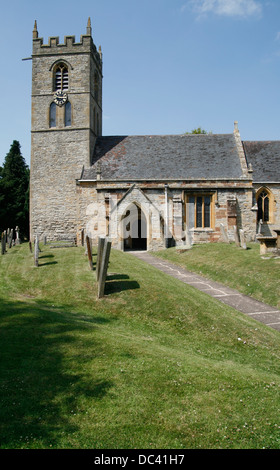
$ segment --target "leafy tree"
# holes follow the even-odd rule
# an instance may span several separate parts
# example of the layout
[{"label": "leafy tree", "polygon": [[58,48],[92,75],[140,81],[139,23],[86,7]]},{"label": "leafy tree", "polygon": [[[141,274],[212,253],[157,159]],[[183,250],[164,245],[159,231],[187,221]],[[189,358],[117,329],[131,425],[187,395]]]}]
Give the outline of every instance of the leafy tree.
[{"label": "leafy tree", "polygon": [[29,210],[28,206],[29,190],[29,169],[21,153],[20,143],[18,141],[14,140],[6,157],[2,168],[0,168],[0,231],[18,226],[20,230],[21,234],[28,237],[29,231]]},{"label": "leafy tree", "polygon": [[207,131],[204,130],[200,127],[196,128],[198,129],[194,129],[190,132],[186,132],[186,134],[208,134]]}]

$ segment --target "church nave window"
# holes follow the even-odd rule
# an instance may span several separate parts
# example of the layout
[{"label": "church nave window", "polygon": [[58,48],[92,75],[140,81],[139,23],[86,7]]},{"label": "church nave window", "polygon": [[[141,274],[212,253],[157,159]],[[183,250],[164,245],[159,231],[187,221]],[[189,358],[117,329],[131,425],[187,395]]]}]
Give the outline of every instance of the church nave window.
[{"label": "church nave window", "polygon": [[212,196],[208,194],[208,195],[199,194],[187,195],[187,224],[189,229],[194,228],[211,228],[211,216],[212,208],[211,210],[212,200]]},{"label": "church nave window", "polygon": [[268,191],[264,189],[259,193],[257,197],[258,213],[258,221],[262,220],[262,222],[269,222],[270,220],[270,196]]}]

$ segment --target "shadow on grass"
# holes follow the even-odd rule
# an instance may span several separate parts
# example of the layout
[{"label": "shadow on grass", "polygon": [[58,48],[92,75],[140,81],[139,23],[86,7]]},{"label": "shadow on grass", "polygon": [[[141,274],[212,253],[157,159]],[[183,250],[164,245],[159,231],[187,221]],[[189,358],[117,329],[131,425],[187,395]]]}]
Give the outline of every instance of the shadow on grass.
[{"label": "shadow on grass", "polygon": [[47,448],[51,445],[55,447],[62,435],[80,431],[78,426],[72,423],[73,414],[80,411],[79,404],[87,398],[93,400],[102,400],[113,385],[113,381],[107,380],[107,376],[93,376],[87,372],[87,361],[94,367],[94,361],[99,359],[104,352],[104,345],[99,343],[94,334],[96,328],[109,320],[100,316],[96,318],[72,312],[63,308],[53,307],[43,303],[11,302],[0,300],[0,448],[36,447]]},{"label": "shadow on grass", "polygon": [[105,295],[109,295],[113,293],[121,292],[127,290],[131,290],[140,288],[140,286],[138,282],[137,281],[129,280],[129,276],[124,274],[122,274],[108,273],[107,277],[106,278]]},{"label": "shadow on grass", "polygon": [[42,263],[40,261],[41,258],[39,258],[38,263],[39,263],[39,267],[42,266],[50,265],[54,265],[57,264],[57,261],[53,261]]}]

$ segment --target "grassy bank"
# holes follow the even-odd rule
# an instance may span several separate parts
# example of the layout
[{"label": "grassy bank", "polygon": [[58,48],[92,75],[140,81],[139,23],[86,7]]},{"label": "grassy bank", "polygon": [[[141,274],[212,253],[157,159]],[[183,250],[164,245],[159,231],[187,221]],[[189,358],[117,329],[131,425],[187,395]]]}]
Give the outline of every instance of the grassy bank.
[{"label": "grassy bank", "polygon": [[220,243],[218,244],[210,244],[194,245],[191,250],[182,251],[174,248],[157,252],[155,255],[164,259],[168,260],[193,272],[201,274],[208,278],[222,283],[258,300],[280,308],[280,258],[269,256],[269,254],[261,258],[259,244],[255,243],[249,244],[247,250],[237,248],[235,244],[230,244]]},{"label": "grassy bank", "polygon": [[213,299],[139,261],[131,255],[112,250],[105,298],[98,300],[94,272],[90,272],[83,248],[47,249],[42,246],[39,262],[39,268],[35,268],[27,244],[10,249],[0,260],[0,448],[83,448],[112,449],[149,448],[279,448],[280,337],[279,333],[219,303]]}]

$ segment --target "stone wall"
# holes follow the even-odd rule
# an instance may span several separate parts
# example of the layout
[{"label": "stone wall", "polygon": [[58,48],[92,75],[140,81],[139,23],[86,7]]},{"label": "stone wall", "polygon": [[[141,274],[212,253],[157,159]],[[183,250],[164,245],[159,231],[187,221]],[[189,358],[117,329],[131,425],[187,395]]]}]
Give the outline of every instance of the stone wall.
[{"label": "stone wall", "polygon": [[[166,236],[169,246],[183,246],[186,242],[186,232],[188,228],[185,214],[186,210],[185,193],[191,190],[181,183],[175,187],[175,183],[166,190],[164,183],[145,184],[137,183],[106,182],[98,181],[94,183],[80,182],[77,188],[79,199],[79,212],[80,216],[79,229],[85,229],[96,244],[99,236],[110,236],[112,240],[112,245],[123,250],[122,229],[121,220],[129,206],[134,203],[141,207],[147,221],[147,250],[154,250],[166,247]],[[251,183],[241,185],[234,188],[225,186],[217,189],[217,184],[212,186],[204,183],[206,191],[212,190],[212,223],[211,228],[199,228],[191,229],[189,234],[193,243],[210,242],[216,242],[223,241],[221,230],[221,223],[225,227],[229,240],[234,241],[234,231],[236,225],[238,229],[244,229],[247,241],[253,240],[256,234],[255,213],[251,210],[253,200]],[[108,234],[108,220],[111,224],[111,230]],[[192,191],[197,191],[196,186]]]}]

